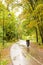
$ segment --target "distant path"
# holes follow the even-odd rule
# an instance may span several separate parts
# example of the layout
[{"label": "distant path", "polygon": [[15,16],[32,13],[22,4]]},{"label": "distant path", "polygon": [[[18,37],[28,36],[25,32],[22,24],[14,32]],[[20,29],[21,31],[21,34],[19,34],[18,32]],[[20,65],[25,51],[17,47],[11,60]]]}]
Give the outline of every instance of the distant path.
[{"label": "distant path", "polygon": [[10,54],[12,62],[13,65],[43,65],[43,64],[38,61],[37,59],[32,56],[31,55],[30,53],[32,52],[29,50],[30,49],[26,47],[26,42],[22,40],[21,40],[17,42],[17,44],[12,45],[11,49],[10,50]]}]

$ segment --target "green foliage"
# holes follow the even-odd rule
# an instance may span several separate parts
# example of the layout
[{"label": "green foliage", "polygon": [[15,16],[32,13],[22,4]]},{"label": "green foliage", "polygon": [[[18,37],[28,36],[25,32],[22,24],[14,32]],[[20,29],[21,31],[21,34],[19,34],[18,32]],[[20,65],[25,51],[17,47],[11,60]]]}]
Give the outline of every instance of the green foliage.
[{"label": "green foliage", "polygon": [[[23,4],[26,4],[28,6],[27,9],[24,10],[25,14],[28,14],[26,16],[24,14],[22,15],[23,16],[25,17],[25,21],[24,20],[22,25],[23,25],[23,30],[25,35],[29,35],[32,34],[31,32],[33,32],[35,30],[35,27],[37,29],[38,32],[36,32],[36,36],[38,40],[38,36],[37,35],[41,36],[41,38],[43,43],[43,1],[42,0],[35,0],[33,1],[33,0],[30,0],[28,2],[30,4],[30,7],[29,7],[29,5],[27,4],[27,2]],[[32,8],[29,10],[30,7]],[[27,10],[28,10],[28,13],[27,13]],[[31,11],[31,13],[29,11]],[[40,33],[38,34],[38,32]],[[25,5],[24,6],[26,7]],[[28,15],[30,15],[28,16]],[[28,8],[29,7],[29,8]],[[38,28],[38,29],[37,28]],[[38,31],[39,30],[39,31]],[[39,35],[40,34],[40,35]]]},{"label": "green foliage", "polygon": [[7,63],[7,60],[4,60],[0,62],[0,65],[7,65],[8,61]]},{"label": "green foliage", "polygon": [[[15,3],[15,2],[17,2],[16,0],[15,1],[13,0],[12,1],[10,0],[8,1],[8,0],[5,0],[6,3],[7,3],[7,7],[6,7],[2,4],[2,2],[0,2],[0,5],[1,7],[0,7],[0,12],[1,14],[0,14],[0,25],[2,27],[3,26],[3,22],[4,22],[4,40],[10,41],[8,40],[17,39],[19,37],[19,38],[22,38],[22,35],[26,36],[33,35],[33,32],[35,32],[36,33],[36,36],[37,38],[36,39],[38,39],[38,37],[40,36],[42,40],[43,43],[43,0],[22,0],[20,3],[18,2],[18,3]],[[21,21],[20,24],[18,25],[19,22],[17,21],[15,16],[13,12],[12,6],[14,9],[15,7],[22,7],[23,8],[23,11],[22,14],[19,17]],[[11,9],[12,9],[12,12],[8,11],[8,9],[11,4]],[[22,24],[21,24],[22,21]],[[14,4],[13,3],[14,2]],[[14,6],[14,7],[13,6]],[[8,8],[7,7],[8,7]],[[25,20],[24,20],[25,19]]]},{"label": "green foliage", "polygon": [[[1,5],[0,10],[0,14],[1,12],[0,17],[0,33],[2,36],[3,38],[3,31],[4,33],[4,40],[9,41],[13,39],[13,38],[16,39],[17,39],[17,33],[18,35],[17,30],[17,25],[16,24],[18,23],[15,16],[13,12],[9,12],[5,7],[4,4],[3,6],[1,2],[0,7]],[[3,29],[3,25],[4,27],[4,32]],[[1,8],[2,8],[2,9],[1,10]],[[2,33],[1,34],[1,32],[2,32]]]},{"label": "green foliage", "polygon": [[5,0],[7,4],[11,4],[14,0]]},{"label": "green foliage", "polygon": [[3,31],[1,25],[0,27],[0,42],[2,42],[3,38]]},{"label": "green foliage", "polygon": [[10,17],[8,17],[8,21],[6,25],[4,26],[5,36],[6,40],[11,40],[11,39],[16,37],[16,29],[15,31],[16,27],[16,22],[17,22],[14,16],[15,15],[10,15]]}]

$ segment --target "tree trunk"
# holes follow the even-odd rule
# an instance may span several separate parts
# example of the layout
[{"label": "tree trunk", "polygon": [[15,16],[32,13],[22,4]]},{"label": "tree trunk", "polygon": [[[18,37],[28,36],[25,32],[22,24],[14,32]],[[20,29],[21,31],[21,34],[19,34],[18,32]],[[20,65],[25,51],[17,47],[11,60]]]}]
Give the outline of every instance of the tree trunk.
[{"label": "tree trunk", "polygon": [[37,27],[36,29],[36,40],[38,44],[38,36]]},{"label": "tree trunk", "polygon": [[29,0],[30,3],[33,10],[34,10],[35,6],[35,1],[33,0]]},{"label": "tree trunk", "polygon": [[43,36],[41,37],[42,39],[42,45],[43,43]]},{"label": "tree trunk", "polygon": [[38,31],[40,32],[40,34],[42,42],[43,44],[43,35],[42,30]]},{"label": "tree trunk", "polygon": [[35,26],[36,36],[36,40],[38,44],[38,32],[36,27]]},{"label": "tree trunk", "polygon": [[[38,0],[33,1],[35,0],[29,0],[30,3],[33,10],[35,9],[35,4],[37,1]],[[36,40],[38,44],[38,32],[36,27],[35,26],[36,36]]]},{"label": "tree trunk", "polygon": [[[29,0],[30,3],[33,10],[34,10],[35,4],[37,1],[38,0],[33,1],[35,0]],[[39,24],[38,26],[39,30],[42,41],[43,44],[43,30],[41,30],[41,26]],[[36,29],[36,33],[37,43],[38,41],[38,36],[37,31]],[[37,23],[39,21],[38,19]]]},{"label": "tree trunk", "polygon": [[39,32],[41,37],[42,42],[43,44],[43,32],[42,28],[38,23]]},{"label": "tree trunk", "polygon": [[38,31],[40,32],[41,39],[43,44],[43,36],[42,31]]}]

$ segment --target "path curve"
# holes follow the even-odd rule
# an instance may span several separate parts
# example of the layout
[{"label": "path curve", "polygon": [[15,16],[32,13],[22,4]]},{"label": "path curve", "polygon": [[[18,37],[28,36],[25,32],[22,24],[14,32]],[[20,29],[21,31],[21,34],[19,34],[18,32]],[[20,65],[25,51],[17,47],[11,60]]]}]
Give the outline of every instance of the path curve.
[{"label": "path curve", "polygon": [[43,65],[41,63],[36,61],[30,54],[27,53],[29,53],[29,49],[27,49],[26,45],[26,41],[20,40],[16,43],[18,44],[13,44],[10,50],[10,54],[12,62],[13,65]]}]

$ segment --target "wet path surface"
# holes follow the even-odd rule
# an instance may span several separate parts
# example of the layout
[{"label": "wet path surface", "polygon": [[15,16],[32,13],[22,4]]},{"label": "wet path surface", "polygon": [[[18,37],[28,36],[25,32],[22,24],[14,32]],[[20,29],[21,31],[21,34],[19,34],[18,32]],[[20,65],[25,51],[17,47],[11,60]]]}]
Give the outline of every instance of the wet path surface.
[{"label": "wet path surface", "polygon": [[26,42],[21,40],[18,42],[16,43],[18,44],[15,44],[11,47],[10,54],[12,62],[13,65],[43,65],[43,63],[39,62],[36,58],[33,58],[35,57],[31,55],[31,49],[26,47]]}]

